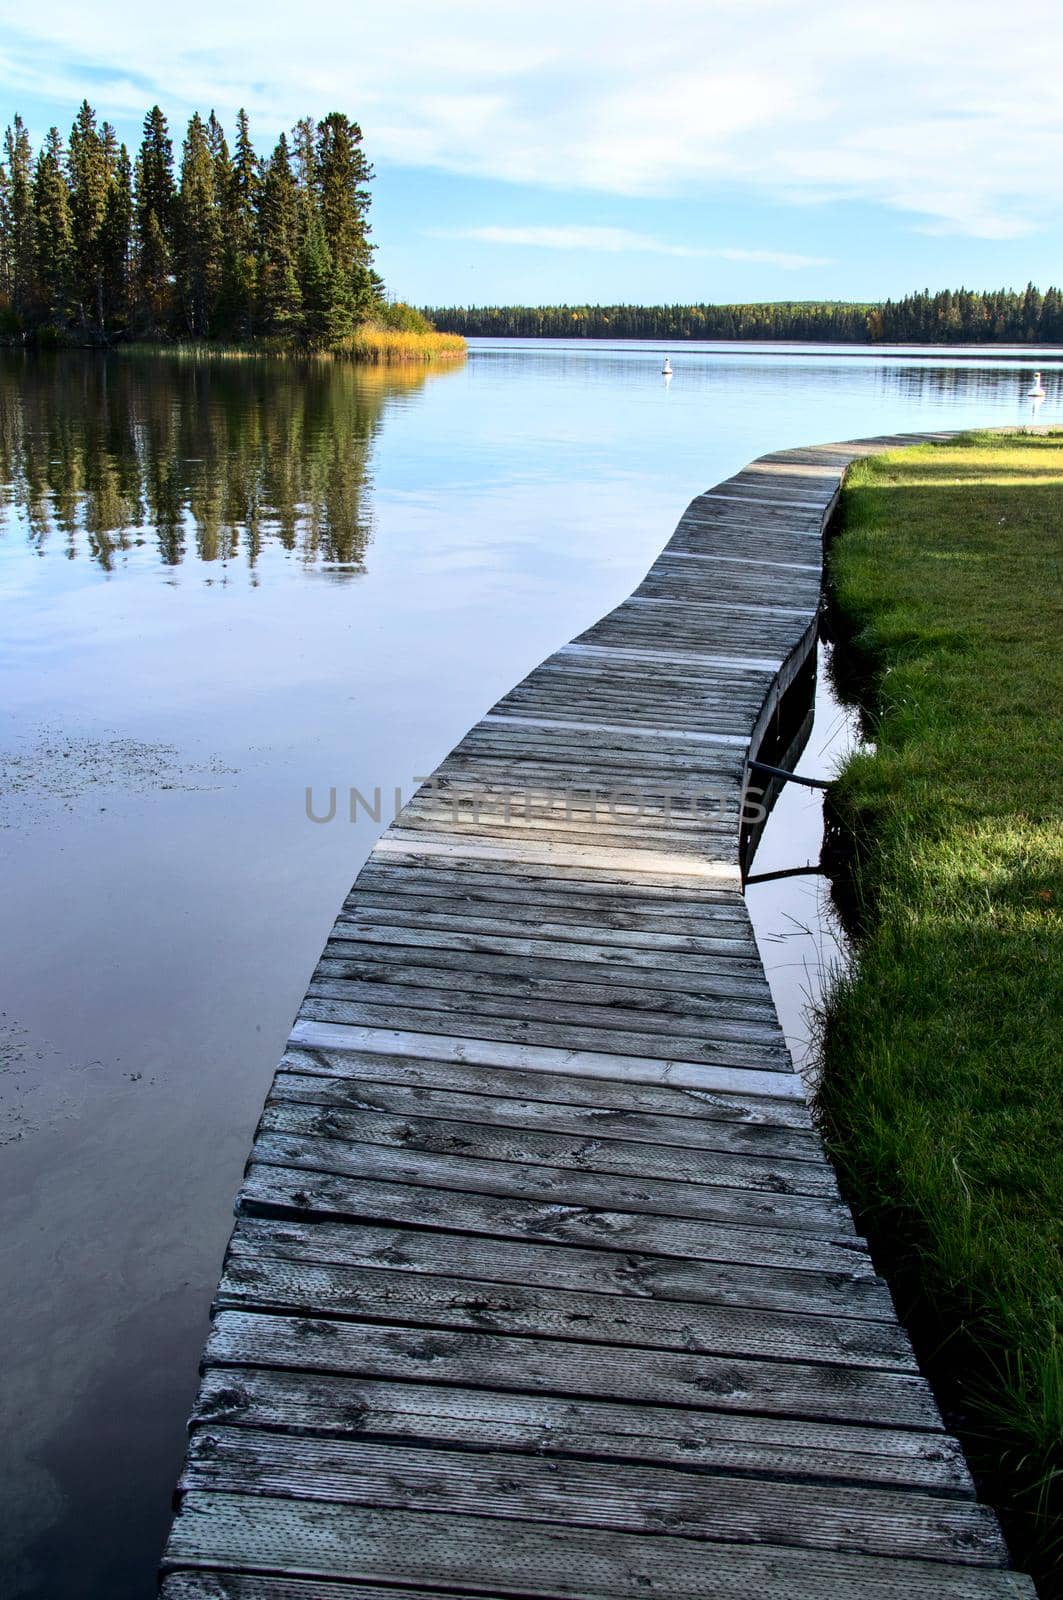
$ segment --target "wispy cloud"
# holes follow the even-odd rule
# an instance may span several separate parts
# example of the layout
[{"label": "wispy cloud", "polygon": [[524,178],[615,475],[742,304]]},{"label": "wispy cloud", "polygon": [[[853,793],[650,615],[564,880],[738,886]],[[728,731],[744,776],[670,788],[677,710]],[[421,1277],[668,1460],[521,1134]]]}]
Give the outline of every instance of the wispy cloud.
[{"label": "wispy cloud", "polygon": [[690,257],[704,254],[699,249],[662,240],[650,235],[618,227],[565,225],[555,226],[495,226],[487,225],[455,230],[433,230],[437,236],[468,239],[484,243],[565,251],[589,251],[613,254],[628,253],[652,254],[676,257]]},{"label": "wispy cloud", "polygon": [[720,248],[704,252],[720,259],[741,263],[772,265],[787,270],[830,265],[832,258],[806,255],[790,252],[758,249]]},{"label": "wispy cloud", "polygon": [[9,96],[31,94],[75,107],[89,75],[102,106],[115,111],[155,96],[178,117],[212,103],[228,115],[244,102],[270,138],[307,110],[337,104],[361,118],[372,155],[383,160],[566,190],[655,197],[739,193],[790,201],[838,199],[889,207],[914,226],[992,238],[1014,237],[1063,209],[1063,29],[1057,0],[889,0],[817,0],[668,0],[663,27],[650,27],[646,0],[541,0],[533,10],[509,0],[400,0],[385,8],[319,0],[311,27],[300,8],[252,8],[249,0],[187,0],[178,8],[145,7],[139,0],[104,0],[96,7],[59,0],[49,7],[23,8],[4,30],[0,68]]},{"label": "wispy cloud", "polygon": [[455,229],[428,229],[429,236],[466,239],[482,243],[571,252],[592,252],[614,254],[645,254],[687,258],[713,258],[742,263],[771,265],[784,269],[797,269],[830,264],[829,258],[772,250],[691,246],[670,242],[655,236],[619,227],[567,225],[549,226],[502,226],[486,225]]}]

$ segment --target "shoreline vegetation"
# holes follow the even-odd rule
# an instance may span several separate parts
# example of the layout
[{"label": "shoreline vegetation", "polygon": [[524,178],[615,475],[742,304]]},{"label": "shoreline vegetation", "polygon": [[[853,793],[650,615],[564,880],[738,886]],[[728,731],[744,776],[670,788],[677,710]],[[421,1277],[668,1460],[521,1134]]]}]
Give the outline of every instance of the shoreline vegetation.
[{"label": "shoreline vegetation", "polygon": [[65,143],[53,126],[36,154],[19,115],[6,130],[0,162],[0,345],[39,349],[177,345],[334,354],[369,363],[454,360],[464,355],[464,341],[450,330],[438,332],[416,308],[390,299],[373,263],[369,218],[371,172],[358,124],[339,111],[299,120],[289,138],[282,132],[268,159],[257,155],[245,110],[238,114],[233,146],[215,115],[190,117],[177,167],[167,119],[157,104],[144,117],[142,141],[134,156],[84,100]]},{"label": "shoreline vegetation", "polygon": [[815,301],[642,306],[634,305],[583,305],[425,308],[424,313],[438,329],[470,337],[629,339],[677,342],[689,340],[810,342],[868,344],[1063,344],[1063,291],[1051,286],[1043,293],[1030,283],[1024,290],[916,292],[898,300],[879,303]]},{"label": "shoreline vegetation", "polygon": [[1017,1563],[1035,1573],[1045,1597],[1063,1595],[1063,1089],[1058,1040],[1063,1004],[1063,739],[1055,712],[1063,697],[1063,666],[1057,645],[1063,616],[1063,434],[976,435],[880,457],[851,470],[827,564],[836,626],[836,676],[861,708],[873,746],[851,758],[833,787],[826,859],[856,931],[854,961],[827,996],[822,1019],[821,1121],[844,1187],[983,1489],[1001,1514]]}]

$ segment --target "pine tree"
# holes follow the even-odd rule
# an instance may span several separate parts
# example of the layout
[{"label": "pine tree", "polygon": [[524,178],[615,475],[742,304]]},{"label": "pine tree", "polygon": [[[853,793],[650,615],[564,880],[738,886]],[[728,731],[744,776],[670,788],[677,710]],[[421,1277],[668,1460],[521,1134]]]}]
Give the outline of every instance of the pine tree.
[{"label": "pine tree", "polygon": [[75,251],[70,196],[65,171],[65,159],[61,139],[57,129],[52,127],[38,158],[33,185],[33,225],[36,288],[39,316],[44,323],[65,327],[70,318],[74,291]]},{"label": "pine tree", "polygon": [[146,332],[157,332],[166,330],[172,306],[173,245],[176,197],[173,173],[173,154],[166,119],[157,104],[146,116],[136,172],[137,234],[136,287],[140,325]]},{"label": "pine tree", "polygon": [[217,315],[219,330],[227,336],[239,339],[251,337],[256,330],[255,316],[258,273],[257,213],[261,184],[258,159],[251,143],[247,113],[242,107],[238,114],[235,147],[231,161],[225,149],[225,169],[221,163],[221,152],[215,152],[215,184],[222,220],[222,262]]},{"label": "pine tree", "polygon": [[[193,338],[206,338],[209,333],[222,271],[222,246],[221,221],[216,192],[216,165],[207,126],[196,112],[190,122],[184,143],[177,211],[176,252],[177,283],[187,331]],[[215,124],[214,137],[218,138],[221,130]]]},{"label": "pine tree", "polygon": [[320,215],[314,211],[304,235],[300,250],[299,273],[303,306],[303,336],[312,347],[327,348],[334,346],[353,332],[354,321],[349,284],[332,260]]},{"label": "pine tree", "polygon": [[292,155],[303,220],[306,226],[318,203],[317,126],[312,117],[303,117],[292,130]]},{"label": "pine tree", "polygon": [[128,151],[123,143],[117,153],[100,234],[100,263],[103,299],[103,326],[110,335],[126,329],[130,313],[130,279],[132,232],[134,209],[131,166]]},{"label": "pine tree", "polygon": [[6,167],[0,163],[0,331],[6,331],[9,323],[13,326],[13,314],[11,308],[11,292],[12,270],[11,256],[12,230],[10,197],[11,183]]},{"label": "pine tree", "polygon": [[74,244],[74,285],[76,300],[76,320],[84,327],[92,326],[102,333],[104,320],[103,268],[101,250],[101,236],[114,169],[115,156],[113,131],[105,123],[104,130],[97,130],[95,113],[87,101],[83,101],[71,130],[67,159]]},{"label": "pine tree", "polygon": [[34,289],[33,200],[33,157],[29,137],[21,117],[15,115],[13,125],[6,130],[4,142],[5,190],[3,225],[4,288],[10,300],[11,313],[16,323],[21,325],[29,315]]},{"label": "pine tree", "polygon": [[263,320],[267,333],[287,337],[297,336],[301,325],[301,296],[297,272],[299,240],[298,197],[286,138],[282,133],[267,167],[262,187],[259,215],[261,254],[261,275],[260,292]]},{"label": "pine tree", "polygon": [[372,248],[368,240],[369,228],[366,220],[370,198],[367,185],[373,174],[361,148],[362,136],[360,127],[340,112],[332,112],[318,125],[317,148],[317,182],[323,228],[334,266],[348,287],[354,316],[365,316],[374,297],[374,285],[371,270]]}]

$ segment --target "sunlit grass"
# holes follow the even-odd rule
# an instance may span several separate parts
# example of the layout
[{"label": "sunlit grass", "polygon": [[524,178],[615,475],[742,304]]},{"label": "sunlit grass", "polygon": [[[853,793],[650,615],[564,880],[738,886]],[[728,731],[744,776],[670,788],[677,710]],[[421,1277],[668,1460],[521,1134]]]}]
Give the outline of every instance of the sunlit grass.
[{"label": "sunlit grass", "polygon": [[876,749],[851,760],[835,789],[834,806],[855,846],[852,886],[863,926],[854,969],[833,989],[824,1018],[823,1119],[848,1191],[885,1262],[985,1485],[1000,1507],[1019,1556],[1037,1570],[1046,1594],[1060,1594],[1063,1499],[1063,873],[1063,651],[1063,436],[982,436],[893,454],[854,467],[843,494],[843,527],[831,550],[829,572]]},{"label": "sunlit grass", "polygon": [[357,360],[373,364],[397,364],[410,362],[429,363],[460,360],[466,355],[466,342],[460,335],[434,332],[407,331],[368,325],[360,328],[336,349],[336,353],[350,356]]},{"label": "sunlit grass", "polygon": [[467,353],[466,341],[460,335],[425,331],[395,329],[365,324],[334,347],[309,349],[296,343],[276,338],[259,338],[245,344],[229,344],[206,341],[139,342],[112,347],[117,351],[137,354],[175,356],[194,360],[283,358],[288,359],[352,359],[370,366],[438,363],[460,361]]}]

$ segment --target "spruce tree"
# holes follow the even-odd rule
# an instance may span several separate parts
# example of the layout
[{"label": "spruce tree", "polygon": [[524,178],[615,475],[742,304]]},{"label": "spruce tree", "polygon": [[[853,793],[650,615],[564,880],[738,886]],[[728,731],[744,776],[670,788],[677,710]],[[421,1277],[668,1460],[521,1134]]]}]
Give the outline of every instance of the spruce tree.
[{"label": "spruce tree", "polygon": [[9,297],[12,316],[18,326],[23,325],[29,314],[34,295],[33,190],[33,157],[29,137],[21,117],[16,114],[12,125],[7,128],[4,141],[5,190],[4,233],[5,290]]},{"label": "spruce tree", "polygon": [[222,220],[222,263],[217,315],[219,330],[226,336],[239,339],[251,337],[256,330],[256,306],[258,275],[257,213],[261,186],[258,160],[251,142],[247,112],[242,107],[238,113],[235,146],[231,161],[225,149],[223,165],[221,149],[215,152],[215,184]]},{"label": "spruce tree", "polygon": [[101,236],[113,174],[115,157],[113,131],[105,124],[105,132],[97,129],[95,113],[86,99],[82,104],[72,127],[67,157],[74,243],[74,284],[76,300],[76,319],[82,327],[92,327],[102,334],[104,323],[104,299]]},{"label": "spruce tree", "polygon": [[0,162],[0,330],[7,331],[7,323],[14,323],[11,307],[11,290],[12,270],[11,255],[12,229],[10,209],[10,196],[11,184],[6,167]]},{"label": "spruce tree", "polygon": [[[177,211],[176,252],[177,283],[187,332],[194,338],[205,338],[209,334],[222,272],[222,244],[221,221],[216,192],[216,165],[207,126],[196,112],[190,122],[184,143]],[[218,137],[220,129],[215,126],[214,137]]]},{"label": "spruce tree", "polygon": [[370,197],[367,185],[373,174],[361,148],[362,134],[359,126],[340,112],[332,112],[318,126],[317,149],[317,182],[322,223],[333,264],[348,288],[353,314],[358,318],[367,314],[374,296],[374,284],[371,272],[372,247],[369,242],[367,216]]},{"label": "spruce tree", "polygon": [[103,293],[103,323],[108,334],[124,331],[128,324],[130,312],[130,290],[131,240],[134,209],[131,162],[124,143],[117,152],[100,235],[100,263]]},{"label": "spruce tree", "polygon": [[166,119],[157,104],[146,116],[136,172],[137,234],[136,286],[138,319],[145,332],[165,332],[172,310],[173,245],[176,197],[173,173],[173,154]]},{"label": "spruce tree", "polygon": [[303,308],[303,336],[310,345],[320,348],[331,348],[353,333],[354,321],[349,284],[332,260],[320,215],[315,211],[311,217],[301,244],[299,270]]},{"label": "spruce tree", "polygon": [[318,182],[317,151],[318,129],[313,117],[303,117],[292,130],[292,155],[297,185],[304,222],[308,222],[318,203]]},{"label": "spruce tree", "polygon": [[43,323],[59,327],[66,326],[70,319],[74,289],[75,255],[70,196],[65,170],[65,159],[61,139],[57,129],[52,126],[38,158],[33,184],[33,227],[37,305],[38,316]]},{"label": "spruce tree", "polygon": [[301,329],[301,294],[297,274],[299,239],[298,197],[286,138],[282,133],[267,166],[263,182],[259,215],[261,256],[260,298],[265,332],[284,337],[295,337]]}]

